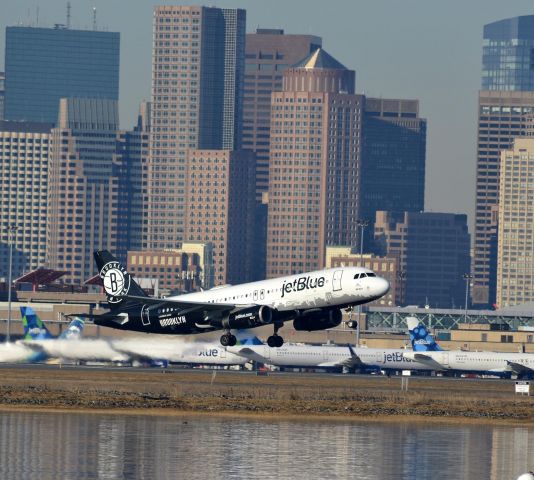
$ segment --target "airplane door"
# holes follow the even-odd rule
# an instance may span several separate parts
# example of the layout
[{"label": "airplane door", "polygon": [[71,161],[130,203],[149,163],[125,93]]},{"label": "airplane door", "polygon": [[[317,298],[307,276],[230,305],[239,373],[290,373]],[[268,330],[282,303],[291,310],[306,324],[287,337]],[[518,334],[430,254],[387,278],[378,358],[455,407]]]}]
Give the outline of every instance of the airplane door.
[{"label": "airplane door", "polygon": [[342,288],[341,279],[343,274],[343,270],[335,270],[333,274],[333,281],[332,283],[333,287],[333,291],[338,291],[342,290]]},{"label": "airplane door", "polygon": [[143,305],[141,312],[141,318],[143,326],[147,326],[150,325],[149,312],[149,306],[147,305]]},{"label": "airplane door", "polygon": [[225,347],[224,347],[220,349],[219,350],[220,358],[225,359],[227,354],[227,351]]}]

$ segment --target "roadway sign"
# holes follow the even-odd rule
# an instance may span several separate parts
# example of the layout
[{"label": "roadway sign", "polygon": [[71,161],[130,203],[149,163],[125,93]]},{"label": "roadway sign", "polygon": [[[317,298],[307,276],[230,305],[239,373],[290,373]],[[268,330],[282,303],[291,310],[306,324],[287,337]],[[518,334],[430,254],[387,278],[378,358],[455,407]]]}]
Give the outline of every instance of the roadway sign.
[{"label": "roadway sign", "polygon": [[516,381],[515,384],[515,393],[526,394],[528,397],[530,394],[530,382],[528,381]]}]

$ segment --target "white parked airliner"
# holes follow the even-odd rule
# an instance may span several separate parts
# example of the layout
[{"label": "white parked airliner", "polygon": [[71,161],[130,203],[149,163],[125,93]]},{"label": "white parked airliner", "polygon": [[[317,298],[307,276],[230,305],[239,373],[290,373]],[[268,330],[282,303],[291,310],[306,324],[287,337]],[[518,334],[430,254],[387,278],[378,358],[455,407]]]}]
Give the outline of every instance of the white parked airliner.
[{"label": "white parked airliner", "polygon": [[524,353],[490,352],[473,352],[454,350],[417,351],[420,344],[416,339],[423,343],[431,342],[436,345],[433,339],[422,325],[416,325],[418,320],[407,318],[409,330],[417,333],[412,338],[413,352],[405,352],[405,357],[424,364],[438,371],[449,371],[506,376],[516,375],[520,378],[534,377],[534,354]]}]

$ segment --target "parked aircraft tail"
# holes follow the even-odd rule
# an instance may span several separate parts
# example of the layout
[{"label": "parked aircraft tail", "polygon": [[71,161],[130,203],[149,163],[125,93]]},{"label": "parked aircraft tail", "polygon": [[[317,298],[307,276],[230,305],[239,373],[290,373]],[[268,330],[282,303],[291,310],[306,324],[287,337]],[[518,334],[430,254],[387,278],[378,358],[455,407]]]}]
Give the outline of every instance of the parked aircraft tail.
[{"label": "parked aircraft tail", "polygon": [[94,251],[94,257],[99,271],[99,275],[102,280],[104,289],[106,294],[109,306],[111,310],[117,310],[125,300],[124,296],[128,295],[136,297],[148,297],[144,291],[135,281],[127,271],[125,267],[107,250]]},{"label": "parked aircraft tail", "polygon": [[26,306],[21,306],[20,308],[21,314],[25,340],[36,340],[49,339],[54,337],[49,331],[43,322],[35,312],[32,307]]},{"label": "parked aircraft tail", "polygon": [[263,342],[256,336],[248,330],[241,330],[236,333],[237,343],[237,345],[263,345]]},{"label": "parked aircraft tail", "polygon": [[407,317],[407,322],[413,351],[419,352],[424,351],[439,351],[443,350],[435,341],[433,337],[422,323],[420,323],[418,319],[414,317]]},{"label": "parked aircraft tail", "polygon": [[79,339],[82,335],[83,330],[85,325],[83,318],[75,317],[70,323],[68,327],[59,337],[61,339]]}]

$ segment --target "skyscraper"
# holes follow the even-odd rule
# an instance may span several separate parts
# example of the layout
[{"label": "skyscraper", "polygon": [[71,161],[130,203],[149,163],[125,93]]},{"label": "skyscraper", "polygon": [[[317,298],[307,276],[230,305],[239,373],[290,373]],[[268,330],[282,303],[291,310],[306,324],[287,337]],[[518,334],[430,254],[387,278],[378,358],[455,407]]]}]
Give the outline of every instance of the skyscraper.
[{"label": "skyscraper", "polygon": [[463,275],[470,272],[470,238],[467,225],[467,216],[447,213],[423,212],[407,212],[401,213],[377,212],[375,227],[375,235],[376,243],[381,246],[381,254],[397,258],[399,262],[399,268],[403,275],[402,297],[401,303],[409,305],[428,305],[439,308],[463,307],[465,300],[465,282]]},{"label": "skyscraper", "polygon": [[496,296],[497,242],[500,160],[500,151],[510,149],[515,138],[523,135],[530,122],[530,116],[534,109],[534,92],[500,91],[480,91],[479,96],[479,111],[477,153],[475,230],[473,268],[474,282],[472,293],[473,304],[483,305],[494,304]]},{"label": "skyscraper", "polygon": [[[362,218],[374,224],[376,211],[420,212],[424,210],[426,142],[426,120],[419,117],[419,101],[413,100],[365,98],[363,127],[361,175],[362,179],[360,213]],[[372,239],[372,225],[367,231]]]},{"label": "skyscraper", "polygon": [[483,65],[482,78],[482,90],[513,91],[534,91],[534,15],[515,17],[494,22],[484,26],[483,39],[483,52],[482,61]]},{"label": "skyscraper", "polygon": [[5,91],[5,76],[4,72],[0,72],[0,120],[4,120],[4,111]]},{"label": "skyscraper", "polygon": [[[50,132],[53,125],[40,123],[0,121],[0,199],[0,271],[0,277],[8,278],[9,258],[9,245],[12,240],[13,252],[13,274],[15,278],[22,273],[44,265],[46,252],[46,224],[48,213],[48,177],[50,142]],[[10,238],[9,228],[13,226],[17,227]]]},{"label": "skyscraper", "polygon": [[120,195],[118,178],[114,172],[113,162],[116,146],[116,138],[118,127],[118,106],[116,101],[99,99],[61,99],[58,126],[52,130],[52,145],[50,157],[49,199],[47,236],[47,253],[48,263],[51,268],[68,271],[67,282],[81,284],[95,273],[93,250],[105,248],[116,252],[118,234],[117,227],[118,204]]},{"label": "skyscraper", "polygon": [[120,194],[118,198],[118,232],[121,232],[117,239],[117,248],[115,255],[120,258],[126,258],[126,252],[130,250],[140,250],[142,246],[144,224],[143,219],[145,202],[144,197],[144,190],[146,186],[146,164],[149,152],[150,118],[150,102],[143,101],[140,106],[137,124],[132,130],[117,132],[116,151],[114,157],[114,173],[118,178],[118,186]]},{"label": "skyscraper", "polygon": [[282,91],[272,93],[271,122],[271,144],[269,166],[269,200],[267,254],[267,277],[273,277],[318,269],[324,266],[326,245],[356,245],[359,213],[361,126],[363,97],[354,94],[355,84],[355,72],[346,68],[322,49],[318,49],[300,62],[284,72]]},{"label": "skyscraper", "polygon": [[495,303],[496,295],[498,212],[500,165],[500,152],[512,148],[514,138],[525,134],[525,128],[534,109],[534,71],[532,67],[534,60],[534,16],[522,16],[494,22],[484,27],[482,89],[479,93],[477,154],[476,197],[473,268],[474,282],[472,293],[472,300],[474,304],[485,306]]},{"label": "skyscraper", "polygon": [[6,28],[5,65],[6,80],[5,91],[5,119],[57,123],[60,98],[94,98],[118,100],[119,84],[119,62],[120,34],[114,32],[79,30],[71,30],[63,27],[43,28],[14,26]]},{"label": "skyscraper", "polygon": [[497,304],[500,308],[534,301],[534,211],[531,206],[534,199],[534,138],[516,138],[513,149],[501,151],[499,202],[498,260],[497,279]]},{"label": "skyscraper", "polygon": [[245,30],[245,11],[238,9],[224,9],[194,6],[161,6],[154,9],[151,141],[149,161],[147,167],[147,209],[146,246],[151,249],[178,248],[184,239],[185,209],[188,201],[186,191],[187,151],[199,149],[216,149],[238,150],[240,145],[242,122],[242,90],[244,70]]},{"label": "skyscraper", "polygon": [[270,125],[271,115],[271,92],[282,90],[282,77],[285,70],[306,57],[322,45],[322,38],[310,35],[284,34],[284,30],[274,29],[258,29],[253,33],[246,34],[246,54],[243,123],[243,148],[256,151],[256,199],[261,202],[261,194],[268,191]]}]

